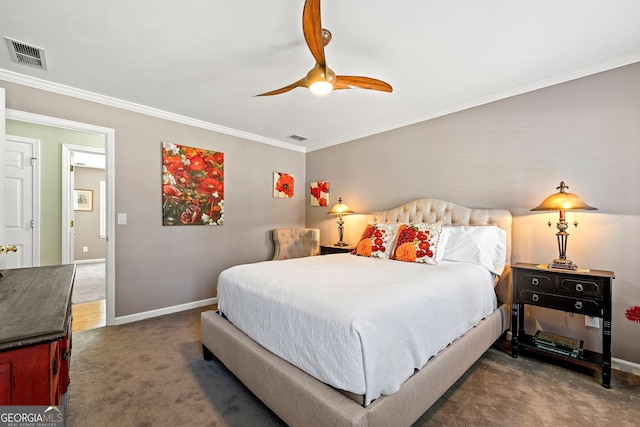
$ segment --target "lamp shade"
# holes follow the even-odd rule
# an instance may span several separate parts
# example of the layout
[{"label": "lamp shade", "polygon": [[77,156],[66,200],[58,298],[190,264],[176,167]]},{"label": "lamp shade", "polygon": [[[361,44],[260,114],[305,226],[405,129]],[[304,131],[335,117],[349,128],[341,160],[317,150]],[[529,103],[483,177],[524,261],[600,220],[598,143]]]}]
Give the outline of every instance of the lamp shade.
[{"label": "lamp shade", "polygon": [[540,205],[530,210],[533,211],[562,211],[585,210],[596,210],[598,209],[585,203],[580,197],[575,194],[566,192],[569,187],[565,185],[563,180],[558,188],[559,192],[551,195],[544,199]]},{"label": "lamp shade", "polygon": [[339,198],[338,203],[334,205],[331,209],[327,214],[343,215],[350,214],[354,214],[355,212],[350,209],[349,206],[343,203],[341,198]]}]

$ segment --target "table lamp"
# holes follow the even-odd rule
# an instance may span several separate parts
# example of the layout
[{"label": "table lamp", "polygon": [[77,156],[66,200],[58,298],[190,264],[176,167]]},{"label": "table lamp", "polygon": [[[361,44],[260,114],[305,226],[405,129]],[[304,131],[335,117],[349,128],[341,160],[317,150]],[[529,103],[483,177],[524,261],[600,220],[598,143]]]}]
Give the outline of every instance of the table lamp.
[{"label": "table lamp", "polygon": [[342,203],[341,197],[339,197],[337,205],[336,203],[327,214],[331,214],[338,215],[338,222],[337,220],[339,235],[339,241],[334,246],[348,246],[348,244],[343,241],[343,234],[344,230],[343,223],[344,225],[343,215],[353,214],[355,213],[346,204]]},{"label": "table lamp", "polygon": [[[567,240],[569,235],[566,231],[569,226],[565,219],[565,211],[592,210],[598,209],[588,205],[578,196],[572,193],[565,192],[568,188],[563,180],[557,188],[559,192],[551,195],[544,199],[542,203],[530,211],[559,211],[559,220],[557,224],[558,233],[556,233],[559,253],[559,258],[554,260],[548,264],[548,268],[553,268],[569,270],[577,270],[578,266],[566,258],[566,254]],[[578,223],[574,221],[574,226],[577,227]],[[547,225],[551,226],[550,220]]]}]

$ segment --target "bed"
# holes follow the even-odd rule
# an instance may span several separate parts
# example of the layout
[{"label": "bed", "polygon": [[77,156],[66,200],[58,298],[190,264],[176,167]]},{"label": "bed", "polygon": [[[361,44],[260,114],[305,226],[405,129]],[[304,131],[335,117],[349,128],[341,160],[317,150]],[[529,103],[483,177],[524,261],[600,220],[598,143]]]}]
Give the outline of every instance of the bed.
[{"label": "bed", "polygon": [[[504,236],[503,259],[494,275],[468,261],[441,259],[432,266],[387,259],[340,254],[283,261],[271,261],[227,269],[220,276],[218,294],[220,311],[206,311],[201,316],[201,337],[205,359],[217,358],[286,423],[293,426],[365,426],[412,425],[507,329],[510,309],[511,214],[506,210],[465,208],[437,199],[418,199],[391,210],[371,213],[370,224],[427,224],[432,227],[442,218],[446,230],[501,231]],[[446,284],[448,311],[472,313],[472,323],[452,334],[421,334],[419,330],[435,320],[419,318],[418,314],[435,310],[420,310],[420,305],[396,306],[401,301],[412,303],[419,297],[409,292],[420,292],[433,286],[412,282],[423,275],[453,282]],[[490,297],[472,297],[486,300],[479,311],[460,305],[471,288],[462,287],[465,281],[477,281],[489,289]],[[299,270],[305,272],[312,294],[300,294],[296,288],[279,288]],[[398,279],[392,288],[383,284],[366,285],[387,274]],[[396,332],[417,325],[418,329],[405,338],[396,338]],[[407,341],[411,348],[408,355],[397,351],[401,346],[393,340]],[[311,274],[315,272],[335,272],[353,279],[336,280],[330,274]],[[452,327],[436,313],[441,330],[448,332]],[[362,311],[359,301],[367,299],[374,311]],[[446,279],[449,270],[471,279]],[[421,341],[438,341],[435,348],[423,349]],[[265,294],[253,293],[253,282],[260,282]],[[291,304],[284,310],[277,308],[275,300],[284,300]],[[301,336],[286,335],[298,328],[310,332]],[[438,229],[440,249],[449,244]],[[460,285],[459,296],[455,304],[453,288]],[[361,367],[351,365],[350,359],[360,359]],[[289,351],[283,344],[289,341],[295,343]],[[353,275],[354,268],[369,273]],[[488,251],[475,251],[480,258]],[[275,334],[270,337],[260,336],[263,332]],[[306,350],[315,344],[316,353]],[[344,284],[348,282],[348,290],[343,293]],[[399,371],[391,376],[385,371]]]}]

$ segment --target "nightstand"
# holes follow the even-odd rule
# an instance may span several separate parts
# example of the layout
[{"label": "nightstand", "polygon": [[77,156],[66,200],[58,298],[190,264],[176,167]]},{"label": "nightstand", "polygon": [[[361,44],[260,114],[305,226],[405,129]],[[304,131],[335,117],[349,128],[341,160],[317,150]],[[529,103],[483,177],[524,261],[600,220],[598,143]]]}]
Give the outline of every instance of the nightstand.
[{"label": "nightstand", "polygon": [[323,255],[331,254],[344,253],[348,253],[352,251],[355,247],[353,246],[348,246],[326,245],[321,245],[320,248],[320,254]]},{"label": "nightstand", "polygon": [[[511,344],[512,356],[517,357],[520,349],[533,350],[554,356],[568,361],[600,368],[602,373],[602,387],[610,388],[611,364],[611,292],[614,273],[610,271],[592,270],[586,272],[541,268],[535,264],[517,263],[512,266],[513,277],[512,310],[512,339]],[[524,308],[525,304],[573,313],[602,318],[602,354],[584,349],[582,356],[576,358],[550,352],[536,347],[532,336],[525,333],[524,326]]]}]

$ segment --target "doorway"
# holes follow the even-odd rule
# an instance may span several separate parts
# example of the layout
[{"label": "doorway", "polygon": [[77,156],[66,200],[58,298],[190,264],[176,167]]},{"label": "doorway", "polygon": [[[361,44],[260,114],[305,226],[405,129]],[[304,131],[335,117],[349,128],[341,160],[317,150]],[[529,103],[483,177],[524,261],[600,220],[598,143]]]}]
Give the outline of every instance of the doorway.
[{"label": "doorway", "polygon": [[62,181],[62,194],[67,196],[64,200],[62,208],[63,225],[68,225],[67,229],[62,230],[62,246],[63,264],[72,263],[76,264],[76,273],[72,298],[73,330],[75,332],[106,326],[105,311],[106,284],[105,280],[106,236],[106,197],[105,152],[104,148],[62,144],[62,170],[64,175]]},{"label": "doorway", "polygon": [[[115,223],[114,205],[115,197],[114,193],[115,183],[114,176],[115,158],[114,154],[115,142],[115,133],[113,129],[94,125],[14,110],[6,109],[6,119],[29,123],[56,128],[66,129],[89,135],[98,135],[102,137],[104,142],[105,168],[104,202],[106,207],[104,220],[105,262],[105,297],[103,309],[104,325],[110,325],[115,323]],[[66,230],[69,225],[66,217],[58,222],[58,230]],[[61,206],[69,206],[70,195],[63,196],[66,200],[61,202]],[[41,248],[43,257],[46,249],[42,243]],[[43,206],[43,217],[46,212]],[[55,251],[61,251],[60,246]]]}]

